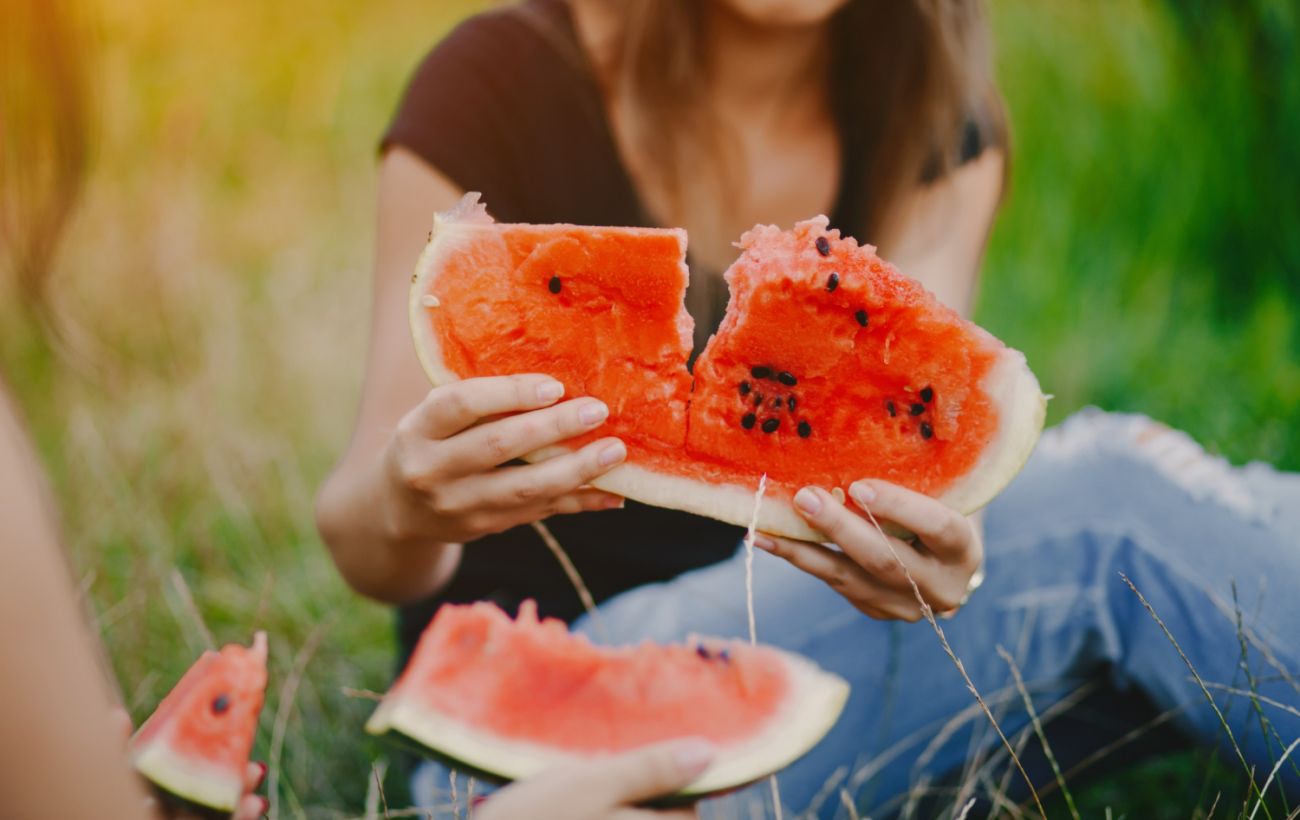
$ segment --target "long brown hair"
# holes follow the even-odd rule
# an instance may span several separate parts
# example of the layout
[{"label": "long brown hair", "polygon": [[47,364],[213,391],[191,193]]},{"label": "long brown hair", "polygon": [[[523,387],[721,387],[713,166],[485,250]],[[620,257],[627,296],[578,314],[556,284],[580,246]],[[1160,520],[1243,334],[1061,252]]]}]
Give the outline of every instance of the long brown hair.
[{"label": "long brown hair", "polygon": [[[831,20],[830,106],[844,133],[852,198],[848,204],[855,224],[842,227],[866,240],[885,228],[898,195],[924,180],[942,177],[959,159],[963,138],[1005,147],[1007,137],[1004,107],[993,76],[989,33],[980,0],[850,0]],[[706,3],[683,0],[619,0],[614,4],[621,23],[613,51],[615,93],[629,105],[631,138],[644,159],[660,173],[678,220],[691,210],[685,183],[689,169],[719,168],[725,177],[725,147],[703,101],[701,78],[707,69]]]},{"label": "long brown hair", "polygon": [[71,216],[82,187],[88,163],[91,118],[86,67],[90,40],[79,4],[73,0],[0,0],[0,285],[6,276],[11,276],[24,303],[40,306],[59,240]]}]

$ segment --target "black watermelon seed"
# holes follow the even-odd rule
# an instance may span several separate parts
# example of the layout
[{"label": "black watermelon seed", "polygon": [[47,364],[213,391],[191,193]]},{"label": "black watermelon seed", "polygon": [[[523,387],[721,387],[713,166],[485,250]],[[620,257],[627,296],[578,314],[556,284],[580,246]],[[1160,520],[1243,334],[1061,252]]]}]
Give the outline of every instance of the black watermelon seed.
[{"label": "black watermelon seed", "polygon": [[781,384],[792,387],[797,384],[797,379],[793,374],[783,371],[777,374],[777,379]]},{"label": "black watermelon seed", "polygon": [[772,377],[772,371],[770,367],[764,366],[756,366],[751,369],[751,375],[757,379],[766,379]]},{"label": "black watermelon seed", "polygon": [[829,256],[831,250],[829,241],[825,236],[821,236],[816,239],[815,244],[817,251],[823,256]]},{"label": "black watermelon seed", "polygon": [[795,396],[792,395],[787,398],[787,406],[792,413],[796,407],[797,400]]},{"label": "black watermelon seed", "polygon": [[761,426],[761,430],[765,433],[771,433],[776,431],[780,425],[780,420],[776,418],[769,418],[764,421]]},{"label": "black watermelon seed", "polygon": [[760,393],[756,393],[754,397],[753,403],[754,407],[760,407],[765,399],[764,395]]},{"label": "black watermelon seed", "polygon": [[925,406],[920,403],[912,403],[909,409],[910,415],[915,416],[921,415],[925,410]]},{"label": "black watermelon seed", "polygon": [[805,419],[799,422],[797,429],[797,433],[802,438],[808,438],[811,434],[812,430],[810,425]]},{"label": "black watermelon seed", "polygon": [[920,397],[924,402],[928,403],[932,401],[934,393],[932,387],[928,386],[920,390]]},{"label": "black watermelon seed", "polygon": [[219,715],[224,713],[230,708],[230,698],[228,694],[222,693],[215,698],[212,703],[212,711]]},{"label": "black watermelon seed", "polygon": [[840,277],[838,273],[833,272],[829,275],[825,289],[829,292],[833,292],[838,286]]},{"label": "black watermelon seed", "polygon": [[933,431],[931,425],[927,422],[921,422],[920,427],[920,431],[922,438],[928,440],[933,436]]},{"label": "black watermelon seed", "polygon": [[725,663],[729,663],[730,657],[729,650],[723,647],[718,653],[717,657]]},{"label": "black watermelon seed", "polygon": [[773,408],[779,410],[783,407],[783,398],[779,396],[773,399],[772,406]]},{"label": "black watermelon seed", "polygon": [[890,417],[896,417],[896,408],[894,402],[890,400],[886,402],[886,408],[888,413]]},{"label": "black watermelon seed", "polygon": [[747,413],[742,417],[741,422],[742,427],[747,430],[751,429],[755,426],[756,420],[755,414],[751,413]]},{"label": "black watermelon seed", "polygon": [[699,657],[706,660],[712,660],[713,657],[707,648],[702,645],[697,645],[696,652]]},{"label": "black watermelon seed", "polygon": [[548,289],[553,294],[559,294],[562,288],[562,284],[560,279],[557,275],[553,275],[548,282]]},{"label": "black watermelon seed", "polygon": [[745,396],[749,393],[751,389],[751,384],[747,381],[742,381],[739,386],[739,392],[741,396]]},{"label": "black watermelon seed", "polygon": [[860,326],[865,327],[868,325],[869,318],[866,310],[858,310],[855,314],[855,319]]}]

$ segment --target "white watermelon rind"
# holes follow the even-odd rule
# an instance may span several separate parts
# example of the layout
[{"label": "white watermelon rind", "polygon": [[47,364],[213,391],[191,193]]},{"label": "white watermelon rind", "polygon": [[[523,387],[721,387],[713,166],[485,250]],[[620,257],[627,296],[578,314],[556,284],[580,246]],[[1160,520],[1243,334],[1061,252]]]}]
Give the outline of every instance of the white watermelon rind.
[{"label": "white watermelon rind", "polygon": [[177,797],[220,811],[233,813],[243,792],[244,784],[242,776],[233,776],[227,767],[210,766],[201,760],[181,758],[170,750],[170,739],[162,736],[132,751],[132,762],[136,770],[151,782]]},{"label": "white watermelon rind", "polygon": [[[1004,347],[997,361],[979,384],[997,410],[1000,427],[973,468],[940,496],[939,500],[966,516],[984,507],[1009,484],[1031,456],[1046,420],[1046,399],[1022,352]],[[418,261],[410,293],[409,320],[418,359],[429,380],[437,387],[461,379],[445,365],[441,344],[428,319],[428,312],[442,307],[425,303],[424,297],[433,290],[445,258],[497,229],[475,193],[467,193],[455,208],[435,216],[433,232]],[[590,485],[607,492],[655,506],[680,510],[746,527],[752,518],[758,475],[752,485],[710,482],[658,472],[626,462],[593,480]],[[768,495],[761,503],[756,530],[805,541],[824,541],[825,536],[810,526],[788,499]],[[542,461],[571,451],[558,444],[523,456],[529,462]],[[870,475],[871,465],[863,464],[863,476]]]},{"label": "white watermelon rind", "polygon": [[[694,797],[732,790],[785,768],[810,750],[832,729],[842,712],[850,691],[848,682],[797,655],[767,647],[781,657],[790,676],[790,686],[782,706],[760,733],[739,744],[719,747],[716,761],[696,780],[677,793],[676,797]],[[397,733],[445,757],[508,781],[527,779],[553,767],[592,758],[529,742],[497,737],[451,716],[422,706],[416,695],[397,688],[385,698],[366,724],[366,731],[374,735]],[[692,736],[688,728],[680,737]]]}]

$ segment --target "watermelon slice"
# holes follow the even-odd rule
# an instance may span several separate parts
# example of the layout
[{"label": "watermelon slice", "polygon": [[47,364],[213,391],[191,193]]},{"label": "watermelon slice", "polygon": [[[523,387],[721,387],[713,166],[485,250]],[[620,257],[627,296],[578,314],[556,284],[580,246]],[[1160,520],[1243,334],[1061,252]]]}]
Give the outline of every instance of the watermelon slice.
[{"label": "watermelon slice", "polygon": [[778,770],[805,754],[834,725],[848,696],[849,684],[802,658],[776,649],[730,640],[693,638],[688,645],[601,648],[568,631],[562,621],[537,618],[535,604],[527,600],[515,621],[490,602],[442,606],[425,630],[408,665],[366,725],[371,734],[397,733],[460,767],[503,780],[523,779],[557,764],[596,757],[678,737],[703,737],[718,747],[717,762],[681,793],[686,797],[732,789]]},{"label": "watermelon slice", "polygon": [[686,234],[681,230],[494,223],[474,194],[468,194],[456,208],[438,217],[415,274],[409,315],[420,361],[435,385],[467,377],[536,372],[559,378],[570,396],[592,395],[608,403],[612,416],[598,431],[529,455],[529,461],[552,457],[602,436],[617,435],[628,445],[628,461],[593,482],[596,487],[646,503],[684,510],[741,525],[748,524],[759,477],[766,472],[770,488],[759,517],[758,529],[799,538],[819,539],[789,502],[800,486],[844,488],[859,478],[882,478],[933,496],[966,514],[988,503],[1024,465],[1042,429],[1046,401],[1023,356],[949,308],[854,239],[840,236],[820,215],[787,231],[759,225],[740,238],[741,255],[725,274],[732,300],[720,328],[688,372],[693,322],[684,308]]},{"label": "watermelon slice", "polygon": [[244,791],[245,776],[267,685],[267,640],[264,632],[257,632],[250,648],[230,644],[218,651],[205,651],[135,734],[130,742],[131,757],[136,770],[165,792],[184,801],[229,815],[234,811]]}]

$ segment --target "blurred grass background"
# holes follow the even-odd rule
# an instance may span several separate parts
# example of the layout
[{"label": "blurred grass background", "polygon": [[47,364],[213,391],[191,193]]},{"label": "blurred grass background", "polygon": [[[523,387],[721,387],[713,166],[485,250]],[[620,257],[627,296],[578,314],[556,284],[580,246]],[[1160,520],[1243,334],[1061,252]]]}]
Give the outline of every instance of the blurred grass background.
[{"label": "blurred grass background", "polygon": [[[134,717],[142,719],[204,646],[208,629],[218,642],[245,641],[257,627],[272,634],[272,686],[256,753],[273,764],[276,813],[327,817],[360,814],[374,758],[387,754],[359,732],[372,704],[343,693],[343,687],[383,690],[391,673],[392,643],[387,611],[351,595],[334,572],[311,524],[312,493],[347,436],[361,372],[372,232],[375,144],[416,61],[455,21],[484,2],[303,0],[201,4],[106,0],[92,6],[97,37],[93,89],[98,118],[93,175],[51,283],[55,335],[5,299],[0,305],[0,366],[26,411],[60,501],[76,567]],[[1280,0],[1115,0],[1052,2],[994,0],[1000,72],[1015,131],[1014,182],[990,247],[977,318],[1028,356],[1050,393],[1052,421],[1085,404],[1146,412],[1184,429],[1236,462],[1257,458],[1300,469],[1300,20],[1294,5]],[[1184,755],[1100,783],[1080,796],[1088,814],[1186,817],[1207,805],[1204,756]],[[1213,789],[1240,787],[1240,777],[1213,775]]]}]

